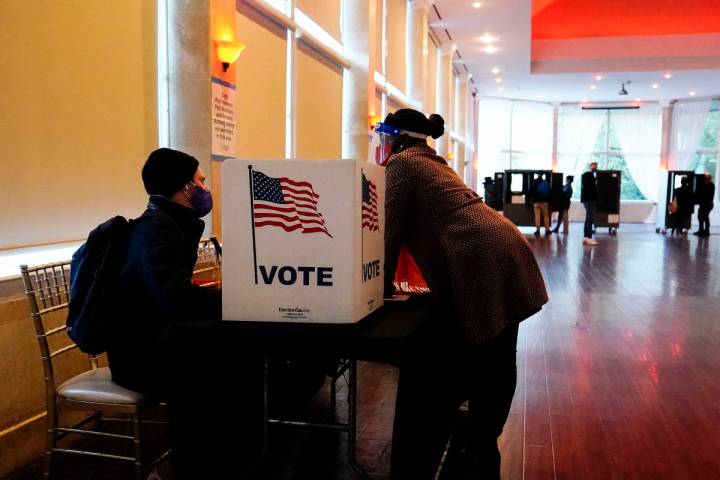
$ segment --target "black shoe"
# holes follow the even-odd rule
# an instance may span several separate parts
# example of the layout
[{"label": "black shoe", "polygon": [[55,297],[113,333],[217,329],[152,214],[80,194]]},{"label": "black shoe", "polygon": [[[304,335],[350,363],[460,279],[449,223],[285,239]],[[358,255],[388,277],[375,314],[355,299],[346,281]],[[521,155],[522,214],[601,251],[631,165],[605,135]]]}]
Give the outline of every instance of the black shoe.
[{"label": "black shoe", "polygon": [[703,235],[704,232],[700,230],[699,231],[693,232],[693,234],[699,236]]},{"label": "black shoe", "polygon": [[540,231],[538,228],[534,233],[535,236],[540,236]]},{"label": "black shoe", "polygon": [[559,231],[559,229],[557,228],[553,229],[550,231],[553,233],[558,233]]}]

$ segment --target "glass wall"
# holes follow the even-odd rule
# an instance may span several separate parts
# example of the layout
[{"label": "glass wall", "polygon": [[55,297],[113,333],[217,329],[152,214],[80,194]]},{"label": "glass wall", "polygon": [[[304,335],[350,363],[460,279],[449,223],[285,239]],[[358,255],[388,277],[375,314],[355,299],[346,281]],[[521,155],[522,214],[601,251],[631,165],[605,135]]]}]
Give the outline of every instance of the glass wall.
[{"label": "glass wall", "polygon": [[496,172],[508,169],[552,169],[553,113],[552,105],[541,103],[485,98],[479,100],[478,121],[478,189],[485,177],[491,177]]},{"label": "glass wall", "polygon": [[[656,104],[649,104],[637,109],[608,109],[584,110],[576,105],[560,107],[558,121],[558,163],[557,170],[566,175],[574,175],[577,179],[586,170],[590,162],[598,162],[598,169],[609,169],[622,171],[621,200],[642,200],[657,201],[661,140],[661,108]],[[575,198],[579,198],[580,188],[575,188]]]}]

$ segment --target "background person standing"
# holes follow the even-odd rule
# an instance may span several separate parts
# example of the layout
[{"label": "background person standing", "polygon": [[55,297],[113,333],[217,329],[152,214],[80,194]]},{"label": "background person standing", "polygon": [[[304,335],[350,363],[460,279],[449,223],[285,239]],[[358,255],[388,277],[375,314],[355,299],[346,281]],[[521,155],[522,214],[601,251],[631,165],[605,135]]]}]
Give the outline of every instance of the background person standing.
[{"label": "background person standing", "polygon": [[558,212],[557,224],[553,232],[558,233],[561,222],[563,225],[563,234],[569,234],[569,211],[571,204],[571,200],[573,193],[572,184],[575,176],[569,175],[566,178],[566,183],[563,187],[562,192],[562,200],[561,207]]},{"label": "background person standing", "polygon": [[532,188],[532,197],[533,203],[535,224],[536,228],[535,235],[539,235],[541,222],[544,226],[546,235],[550,235],[552,233],[550,229],[550,213],[549,209],[550,187],[550,183],[542,174],[538,174],[536,179],[534,180]]},{"label": "background person standing", "polygon": [[597,162],[591,162],[589,166],[589,171],[584,173],[581,178],[581,201],[585,207],[586,213],[584,228],[584,234],[583,245],[598,246],[598,242],[592,238],[593,234],[594,219],[597,196],[596,180]]},{"label": "background person standing", "polygon": [[699,229],[694,235],[703,236],[710,236],[710,226],[709,215],[714,206],[715,186],[710,175],[706,173],[703,183],[698,194],[699,198],[699,208],[698,213]]}]

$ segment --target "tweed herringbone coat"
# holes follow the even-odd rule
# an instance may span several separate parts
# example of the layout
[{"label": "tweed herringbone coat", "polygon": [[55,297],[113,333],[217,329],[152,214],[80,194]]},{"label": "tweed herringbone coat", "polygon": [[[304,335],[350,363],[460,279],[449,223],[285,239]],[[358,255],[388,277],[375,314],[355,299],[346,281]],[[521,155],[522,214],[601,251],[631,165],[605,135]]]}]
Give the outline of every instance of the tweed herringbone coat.
[{"label": "tweed herringbone coat", "polygon": [[443,317],[456,323],[466,344],[475,345],[494,337],[513,322],[520,322],[540,310],[548,299],[544,281],[530,246],[514,224],[487,206],[427,144],[420,143],[390,157],[386,170],[386,252],[385,281],[388,286],[393,279],[401,246],[405,245],[418,264],[436,301],[449,314]]}]

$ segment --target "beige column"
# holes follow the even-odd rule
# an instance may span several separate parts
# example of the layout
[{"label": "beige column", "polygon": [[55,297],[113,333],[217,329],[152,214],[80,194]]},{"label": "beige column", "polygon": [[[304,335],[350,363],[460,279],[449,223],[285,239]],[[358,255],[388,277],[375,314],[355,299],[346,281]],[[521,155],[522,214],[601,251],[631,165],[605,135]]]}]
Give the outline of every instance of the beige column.
[{"label": "beige column", "polygon": [[553,119],[552,142],[552,152],[551,167],[552,171],[556,172],[558,168],[558,136],[559,104],[553,104]]},{"label": "beige column", "polygon": [[469,76],[466,72],[457,76],[455,93],[454,126],[454,130],[463,140],[457,143],[457,149],[454,161],[454,167],[459,176],[464,180],[466,175],[466,156],[468,136],[467,135],[467,123],[468,89]]},{"label": "beige column", "polygon": [[452,63],[452,59],[454,52],[454,46],[447,44],[442,44],[440,51],[440,57],[438,67],[438,83],[436,105],[437,113],[445,119],[445,134],[436,141],[437,154],[447,159],[449,155],[450,139],[450,133],[452,125],[452,119],[450,118],[453,86],[452,85],[453,78]]},{"label": "beige column", "polygon": [[[674,107],[673,103],[662,104],[661,137],[660,169],[667,171],[671,168],[670,161],[670,155],[672,136],[671,138],[673,111]],[[665,189],[665,185],[661,185],[661,189]]]},{"label": "beige column", "polygon": [[[474,93],[469,96],[468,103],[468,113],[466,117],[466,132],[465,136],[466,140],[466,167],[465,180],[467,185],[475,191],[477,188],[477,170],[476,166],[477,154],[477,128],[478,100]],[[473,89],[470,84],[467,89]]]},{"label": "beige column", "polygon": [[[432,2],[428,0],[411,0],[409,7],[412,9],[409,17],[408,32],[407,36],[408,40],[407,50],[409,55],[407,63],[408,67],[407,90],[407,94],[410,99],[418,103],[420,109],[424,111],[426,105],[425,96],[428,71],[428,24],[429,12]],[[433,112],[424,112],[428,114]]]},{"label": "beige column", "polygon": [[[211,143],[211,87],[210,6],[208,0],[198,0],[191,2],[168,2],[168,51],[169,147],[183,151],[198,159],[202,168],[212,186]],[[213,231],[211,217],[206,217],[205,236]]]},{"label": "beige column", "polygon": [[343,158],[363,160],[368,159],[369,136],[370,94],[374,95],[374,81],[369,59],[371,54],[370,33],[371,20],[370,15],[370,0],[346,0],[344,4],[345,9],[342,39],[346,54],[352,66],[344,72],[343,83],[343,125],[342,154]]}]

